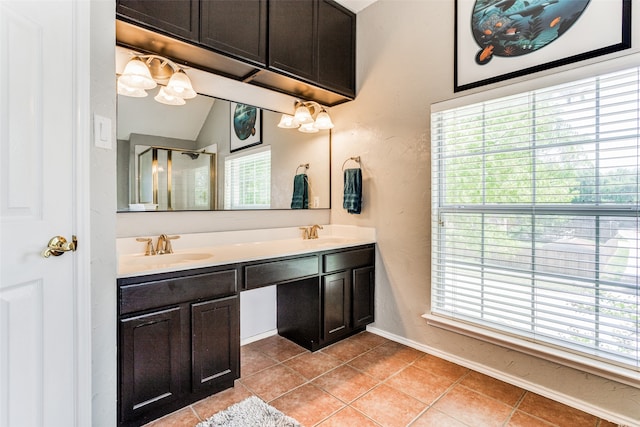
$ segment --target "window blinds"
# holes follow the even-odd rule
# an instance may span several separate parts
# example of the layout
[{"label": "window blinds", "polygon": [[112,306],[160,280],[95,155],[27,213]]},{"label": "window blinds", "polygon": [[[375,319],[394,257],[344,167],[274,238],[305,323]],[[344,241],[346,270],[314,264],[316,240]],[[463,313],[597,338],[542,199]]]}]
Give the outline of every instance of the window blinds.
[{"label": "window blinds", "polygon": [[270,208],[271,172],[271,156],[270,145],[235,155],[227,156],[225,160],[225,181],[224,204],[225,209],[259,209]]},{"label": "window blinds", "polygon": [[637,370],[640,366],[639,321],[639,209],[640,68],[623,71],[453,109],[432,113],[432,314],[481,327]]}]

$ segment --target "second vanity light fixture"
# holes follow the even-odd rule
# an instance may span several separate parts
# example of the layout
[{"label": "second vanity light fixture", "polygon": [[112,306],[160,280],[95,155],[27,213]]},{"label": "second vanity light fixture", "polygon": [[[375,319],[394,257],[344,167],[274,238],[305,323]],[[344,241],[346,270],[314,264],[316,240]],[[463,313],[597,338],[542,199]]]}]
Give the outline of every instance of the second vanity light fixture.
[{"label": "second vanity light fixture", "polygon": [[294,107],[294,115],[283,114],[277,127],[288,129],[297,129],[301,132],[308,133],[314,133],[323,130],[332,129],[334,126],[328,113],[321,105],[313,101],[296,101]]},{"label": "second vanity light fixture", "polygon": [[161,88],[154,98],[158,102],[169,105],[184,105],[187,99],[193,98],[197,95],[193,88],[190,80],[186,73],[177,65],[168,59],[157,55],[138,55],[129,60],[117,82],[117,88],[118,94],[133,97],[144,97],[148,95],[146,91],[155,88],[158,82],[167,84]]}]

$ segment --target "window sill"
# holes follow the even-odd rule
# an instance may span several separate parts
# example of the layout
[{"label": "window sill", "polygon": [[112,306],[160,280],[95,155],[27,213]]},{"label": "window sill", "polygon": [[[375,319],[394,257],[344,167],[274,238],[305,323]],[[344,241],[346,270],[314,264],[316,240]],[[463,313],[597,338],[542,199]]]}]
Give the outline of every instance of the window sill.
[{"label": "window sill", "polygon": [[640,387],[640,371],[600,361],[556,348],[543,345],[469,324],[428,313],[422,315],[428,325],[513,350],[555,363],[635,387]]}]

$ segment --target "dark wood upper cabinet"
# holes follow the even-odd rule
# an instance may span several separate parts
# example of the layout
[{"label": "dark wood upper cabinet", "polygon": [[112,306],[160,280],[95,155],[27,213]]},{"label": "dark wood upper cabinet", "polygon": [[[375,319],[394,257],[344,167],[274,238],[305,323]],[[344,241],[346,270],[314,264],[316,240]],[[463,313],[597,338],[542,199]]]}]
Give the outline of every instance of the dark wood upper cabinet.
[{"label": "dark wood upper cabinet", "polygon": [[316,2],[308,0],[271,0],[269,11],[269,67],[299,77],[312,81],[316,80],[317,74],[317,59]]},{"label": "dark wood upper cabinet", "polygon": [[249,83],[329,106],[337,105],[355,98],[355,59],[356,15],[333,0],[117,0],[116,42],[123,46],[161,55],[190,66]]},{"label": "dark wood upper cabinet", "polygon": [[118,17],[124,17],[146,27],[171,35],[177,36],[184,39],[192,41],[198,41],[199,33],[199,6],[200,0],[117,0],[116,12]]},{"label": "dark wood upper cabinet", "polygon": [[200,0],[200,44],[214,49],[263,66],[266,64],[267,0],[237,0],[231,1],[209,0]]},{"label": "dark wood upper cabinet", "polygon": [[317,81],[322,86],[349,95],[355,95],[355,66],[356,16],[332,1],[320,0],[318,4],[318,23],[317,27],[318,53],[318,74]]},{"label": "dark wood upper cabinet", "polygon": [[307,0],[303,1],[281,0],[271,0],[269,10],[269,67],[276,70],[301,78],[325,88],[351,97],[355,96],[355,39],[356,17],[353,13],[331,0]]}]

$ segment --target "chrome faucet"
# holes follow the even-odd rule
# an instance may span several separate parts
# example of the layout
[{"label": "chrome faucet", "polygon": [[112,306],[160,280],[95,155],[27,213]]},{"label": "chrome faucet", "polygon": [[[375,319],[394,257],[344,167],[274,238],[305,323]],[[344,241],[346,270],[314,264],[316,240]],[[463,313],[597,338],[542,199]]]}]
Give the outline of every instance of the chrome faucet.
[{"label": "chrome faucet", "polygon": [[173,253],[172,245],[171,244],[171,240],[179,239],[181,236],[168,236],[165,234],[161,234],[158,238],[156,248],[156,253],[159,255],[165,254],[169,254]]}]

